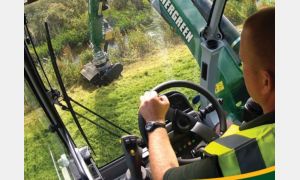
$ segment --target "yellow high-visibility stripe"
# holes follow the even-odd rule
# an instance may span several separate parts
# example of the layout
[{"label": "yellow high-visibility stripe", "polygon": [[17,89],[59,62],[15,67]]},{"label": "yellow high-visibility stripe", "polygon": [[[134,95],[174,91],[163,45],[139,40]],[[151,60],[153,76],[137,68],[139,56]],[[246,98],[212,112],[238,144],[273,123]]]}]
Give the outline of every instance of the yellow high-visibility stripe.
[{"label": "yellow high-visibility stripe", "polygon": [[263,136],[265,133],[263,132],[268,132],[275,128],[275,124],[268,124],[259,126],[254,128],[248,129],[241,131],[239,130],[239,126],[234,124],[232,124],[229,128],[224,134],[222,137],[231,136],[229,135],[237,134],[250,138],[260,138],[257,135]]},{"label": "yellow high-visibility stripe", "polygon": [[267,133],[257,141],[258,143],[258,145],[266,166],[267,167],[273,166],[275,163],[275,140],[274,142],[275,136],[275,129],[272,130]]},{"label": "yellow high-visibility stripe", "polygon": [[[238,161],[235,155],[235,151],[234,151],[231,149],[224,146],[213,141],[205,147],[205,152],[206,152],[219,156],[218,160],[219,164],[223,164],[220,167],[222,171],[224,176],[226,176],[234,174],[241,174]],[[214,153],[211,153],[212,151]]]},{"label": "yellow high-visibility stripe", "polygon": [[[275,162],[275,141],[274,143],[275,135],[275,124],[269,124],[260,126],[253,128],[240,131],[238,126],[234,124],[229,127],[229,128],[226,132],[221,138],[233,135],[238,135],[246,137],[252,139],[256,139],[259,150],[264,162],[266,167],[274,166]],[[229,148],[214,141],[206,146],[205,150],[208,154],[217,155],[218,159],[222,172],[224,176],[228,176],[241,174],[240,167],[234,149]]]},{"label": "yellow high-visibility stripe", "polygon": [[272,131],[273,128],[274,130],[275,124],[265,124],[267,125],[262,125],[254,128],[248,129],[242,131],[238,131],[234,134],[238,134],[249,138],[254,138],[259,139],[264,136],[266,136],[264,135],[270,131]]},{"label": "yellow high-visibility stripe", "polygon": [[230,152],[223,154],[220,157],[219,155],[218,161],[220,165],[221,171],[222,169],[223,176],[229,176],[234,175],[241,174],[241,172],[238,160],[235,154],[235,151],[230,151]]},{"label": "yellow high-visibility stripe", "polygon": [[237,134],[235,133],[239,131],[239,126],[234,124],[232,124],[222,136],[223,137],[229,136],[235,134]]},{"label": "yellow high-visibility stripe", "polygon": [[224,154],[233,150],[222,145],[217,143],[214,141],[212,141],[212,142],[208,144],[205,148],[205,151],[209,153],[212,152],[214,152],[214,155],[219,155]]}]

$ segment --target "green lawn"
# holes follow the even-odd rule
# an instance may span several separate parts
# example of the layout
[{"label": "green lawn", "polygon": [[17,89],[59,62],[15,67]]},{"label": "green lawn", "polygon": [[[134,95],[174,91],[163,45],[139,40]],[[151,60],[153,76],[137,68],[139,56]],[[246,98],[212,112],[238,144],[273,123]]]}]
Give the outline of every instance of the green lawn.
[{"label": "green lawn", "polygon": [[[134,63],[125,66],[121,77],[110,85],[99,88],[88,88],[81,86],[74,86],[68,90],[71,97],[76,100],[125,129],[135,134],[139,135],[137,123],[137,118],[139,103],[139,98],[145,91],[150,89],[158,84],[168,80],[183,79],[198,82],[200,74],[199,67],[192,55],[185,45],[179,45],[162,49],[159,51],[155,51],[150,55],[138,60]],[[43,136],[49,136],[46,132],[42,133],[36,130],[41,122],[39,113],[32,112],[25,115],[25,172],[27,179],[40,179],[40,177],[54,177],[55,173],[49,152],[49,145],[56,153],[56,158],[61,155],[58,153],[64,151],[56,145],[51,143],[51,138],[43,138]],[[115,138],[106,132],[83,119],[79,119],[83,128],[87,135],[96,153],[95,158],[97,165],[101,166],[109,162],[118,157],[122,154],[119,138]],[[63,111],[57,106],[62,118],[79,148],[86,145],[77,128],[69,112]],[[74,104],[74,110],[94,120],[104,126],[117,133],[122,134],[120,131],[109,126],[99,119],[83,110]],[[38,128],[46,129],[48,125],[43,124]]]},{"label": "green lawn", "polygon": [[24,130],[24,175],[25,179],[57,179],[57,176],[52,159],[50,154],[52,153],[53,157],[57,160],[65,151],[64,147],[60,146],[60,140],[55,134],[47,132],[47,129],[49,124],[44,113],[41,108],[39,108],[25,115]]}]

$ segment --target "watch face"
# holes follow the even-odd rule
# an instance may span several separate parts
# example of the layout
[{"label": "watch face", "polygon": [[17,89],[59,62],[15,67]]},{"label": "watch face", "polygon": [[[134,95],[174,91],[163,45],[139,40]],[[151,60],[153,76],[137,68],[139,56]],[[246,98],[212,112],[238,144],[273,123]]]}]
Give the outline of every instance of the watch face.
[{"label": "watch face", "polygon": [[147,122],[145,126],[146,131],[151,131],[152,127],[153,127],[153,123],[149,122]]}]

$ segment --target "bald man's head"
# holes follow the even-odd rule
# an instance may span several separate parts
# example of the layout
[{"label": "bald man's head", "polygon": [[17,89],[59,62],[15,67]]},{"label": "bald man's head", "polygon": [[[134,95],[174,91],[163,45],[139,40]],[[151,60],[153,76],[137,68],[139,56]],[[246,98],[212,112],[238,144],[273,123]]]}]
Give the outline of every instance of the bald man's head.
[{"label": "bald man's head", "polygon": [[271,72],[274,74],[275,68],[275,8],[271,7],[272,8],[266,8],[259,11],[247,19],[244,26],[242,33],[241,43],[246,43],[247,49],[243,49],[244,53],[251,53],[248,55],[252,58],[248,59],[253,66],[254,64],[254,68],[262,68]]}]

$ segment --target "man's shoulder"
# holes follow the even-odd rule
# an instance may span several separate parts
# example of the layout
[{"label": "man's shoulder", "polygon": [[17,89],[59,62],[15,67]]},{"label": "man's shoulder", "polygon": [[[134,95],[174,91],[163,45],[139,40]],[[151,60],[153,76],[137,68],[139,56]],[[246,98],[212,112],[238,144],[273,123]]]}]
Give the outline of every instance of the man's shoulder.
[{"label": "man's shoulder", "polygon": [[238,129],[242,131],[243,130],[249,129],[264,125],[270,124],[274,124],[275,122],[275,111],[274,111],[267,113],[260,116],[246,123],[241,124],[240,128]]}]

